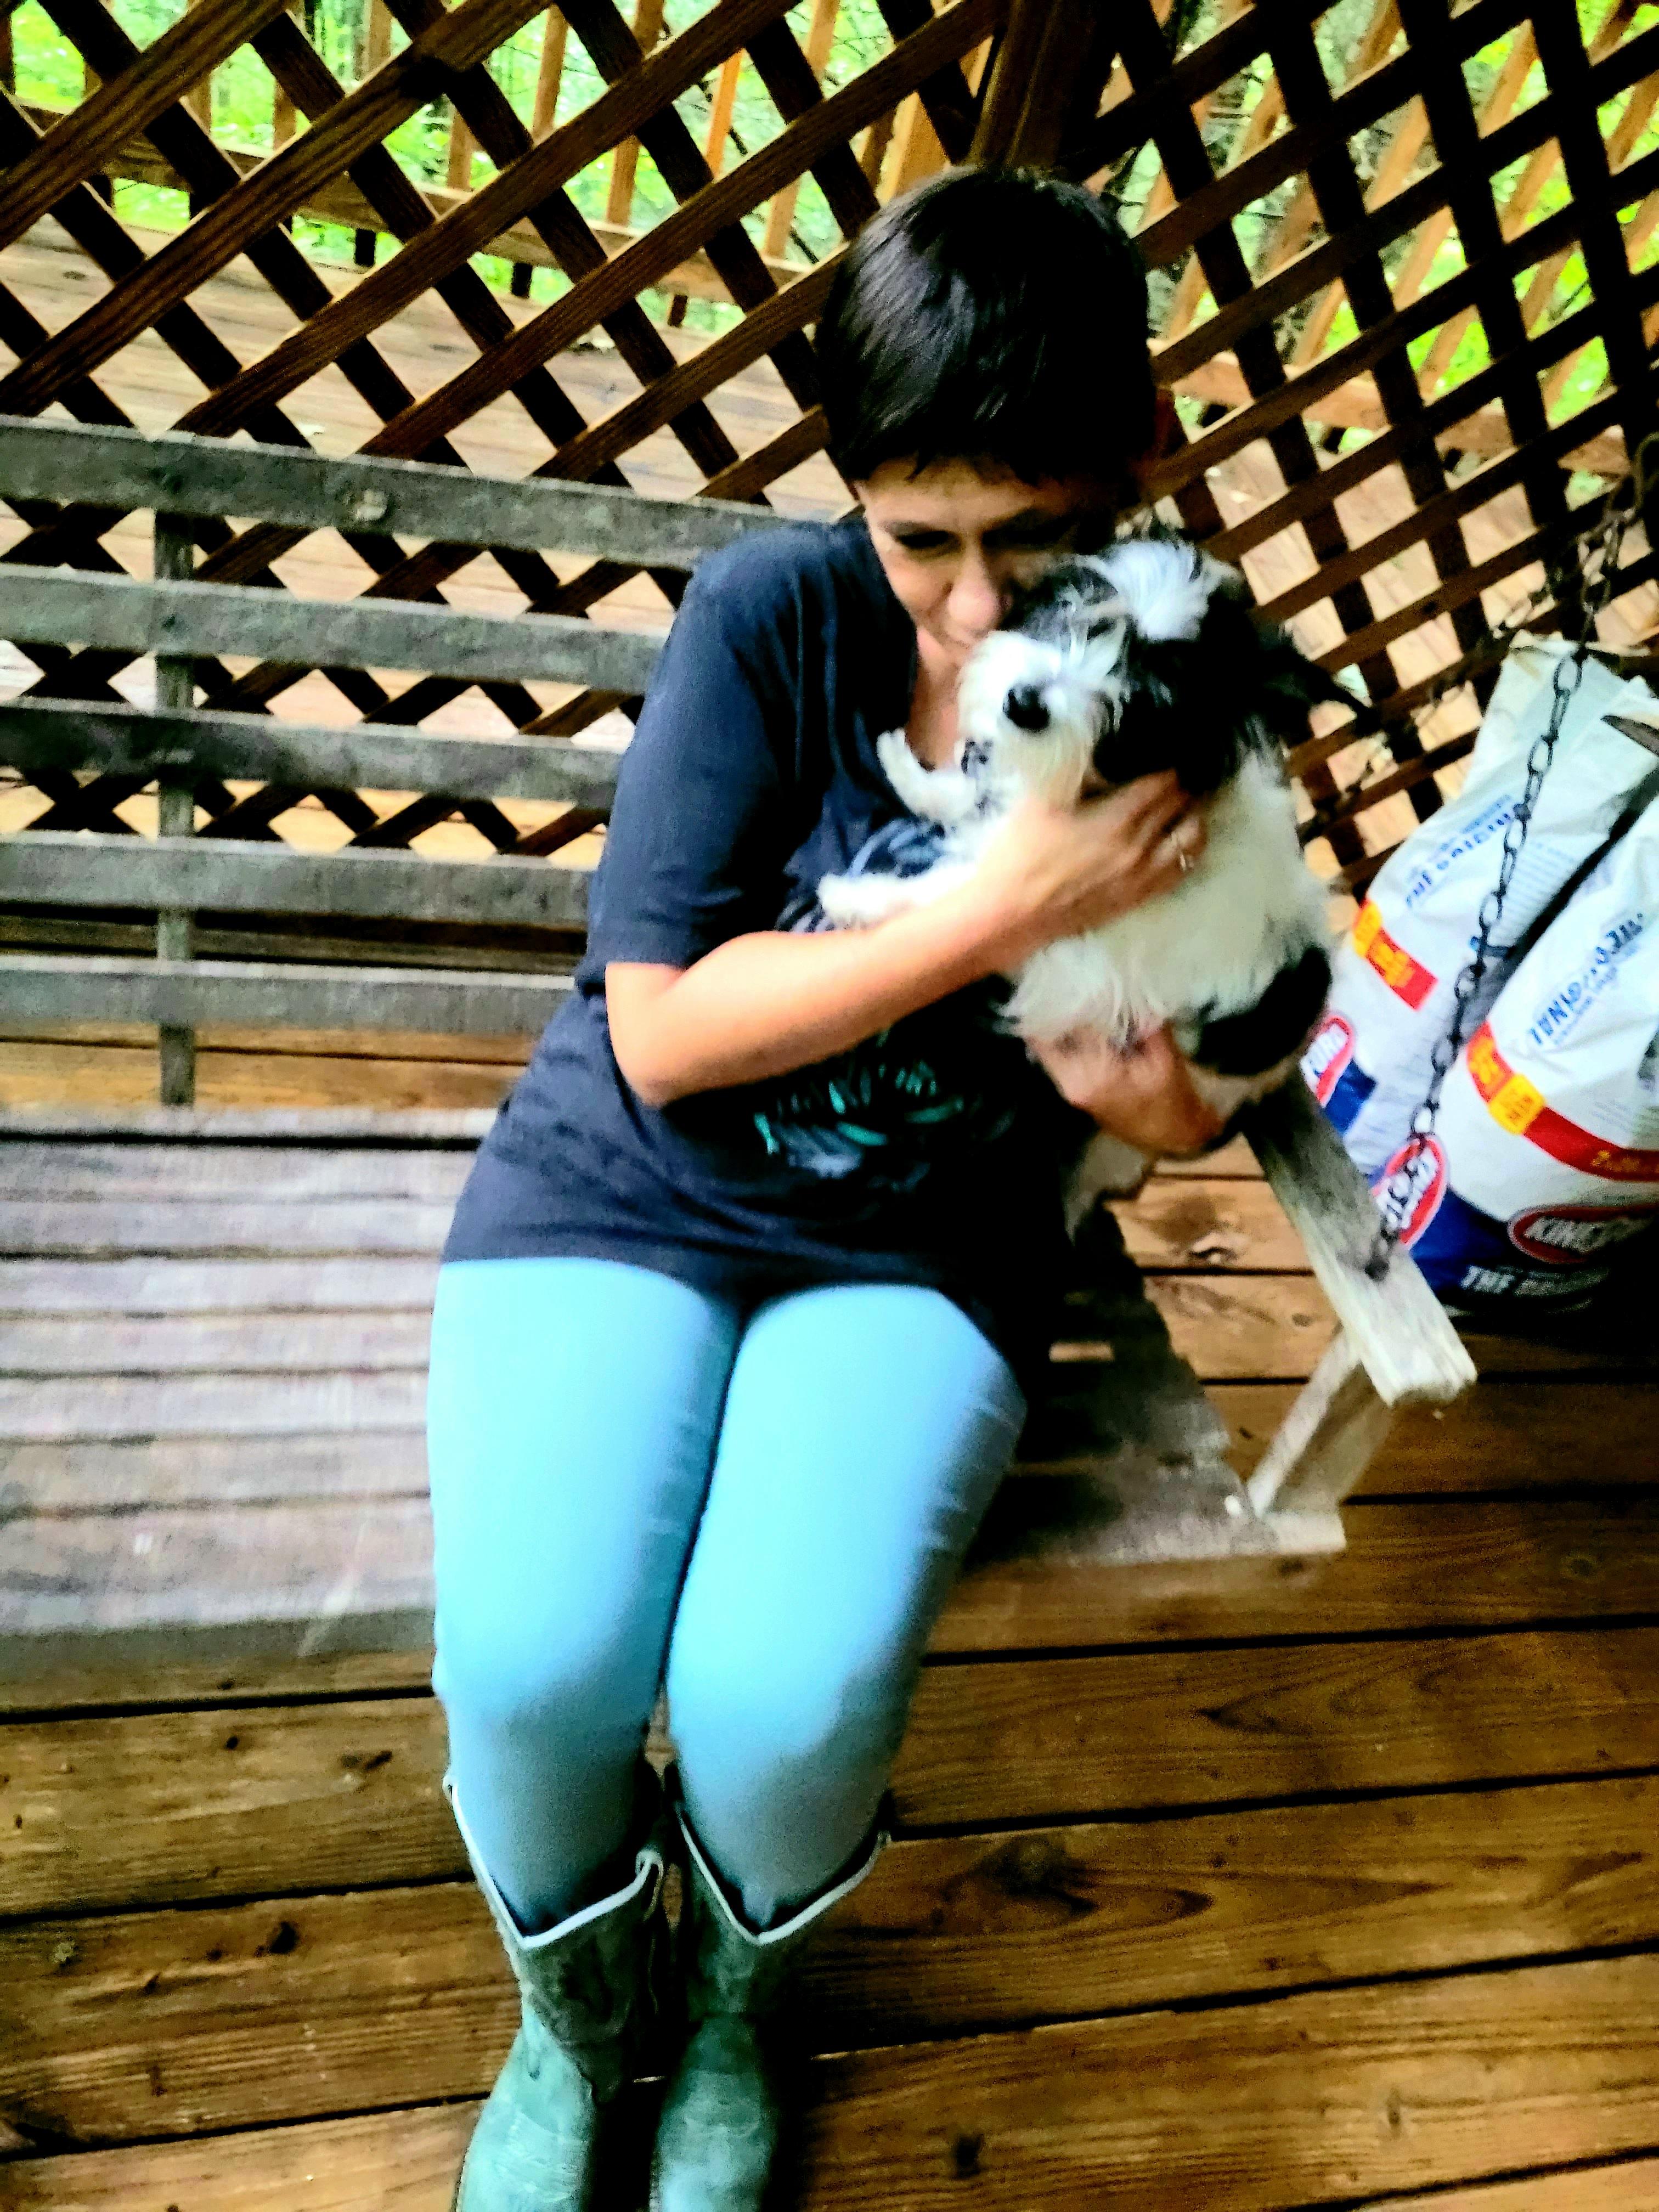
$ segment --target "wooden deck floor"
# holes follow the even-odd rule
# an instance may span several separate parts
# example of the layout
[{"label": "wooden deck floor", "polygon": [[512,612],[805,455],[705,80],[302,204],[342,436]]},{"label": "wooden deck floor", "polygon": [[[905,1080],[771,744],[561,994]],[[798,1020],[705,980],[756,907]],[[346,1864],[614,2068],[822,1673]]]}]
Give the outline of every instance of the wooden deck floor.
[{"label": "wooden deck floor", "polygon": [[[1283,2212],[1387,2203],[1455,2212],[1656,2212],[1659,2178],[1659,1373],[1590,1346],[1570,1350],[1477,1340],[1482,1383],[1463,1406],[1406,1423],[1349,1510],[1343,1557],[1179,1571],[989,1568],[965,1577],[937,1636],[897,1777],[900,1841],[831,1928],[811,1968],[799,2203],[811,2212],[879,2205],[915,2212]],[[465,2132],[512,2029],[508,1978],[437,1792],[442,1735],[420,1653],[74,1676],[9,1686],[0,1699],[0,2205],[37,2212],[442,2212]],[[1207,1376],[1247,1467],[1325,1339],[1324,1309],[1245,1158],[1226,1154],[1198,1176],[1159,1179],[1127,1224],[1175,1335]],[[428,1103],[501,1088],[516,1053],[456,1040],[441,1060],[409,1039],[398,1062],[252,1038],[224,1053],[248,1104],[273,1064],[288,1103],[337,1099],[342,1067]],[[392,1380],[409,1401],[387,1437],[417,1453],[418,1346]],[[94,1070],[137,1046],[81,1044]]]}]

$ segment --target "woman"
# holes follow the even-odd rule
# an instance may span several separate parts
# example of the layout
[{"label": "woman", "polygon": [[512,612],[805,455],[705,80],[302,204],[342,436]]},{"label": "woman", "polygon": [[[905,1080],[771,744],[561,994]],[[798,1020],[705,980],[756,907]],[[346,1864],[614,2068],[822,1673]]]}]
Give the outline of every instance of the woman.
[{"label": "woman", "polygon": [[[805,1930],[867,1871],[883,1839],[878,1811],[928,1632],[1015,1444],[1062,1259],[1060,1167],[1087,1115],[1148,1150],[1194,1150],[1215,1133],[1164,1036],[1126,1054],[1054,1048],[1039,1066],[994,1021],[1002,975],[1032,951],[1172,888],[1204,825],[1171,778],[1152,778],[1073,811],[1026,806],[963,891],[863,933],[826,932],[813,895],[823,874],[903,855],[917,835],[877,765],[875,738],[896,726],[930,765],[953,757],[957,674],[1018,588],[1060,553],[1109,536],[1154,431],[1143,275],[1115,220],[1088,193],[1030,176],[951,172],[884,210],[851,249],[817,334],[831,451],[863,509],[845,524],[774,528],[705,562],[685,596],[623,764],[579,983],[480,1152],[447,1244],[434,1310],[429,1420],[438,1594],[436,1684],[450,1723],[452,1804],[522,1990],[522,2027],[470,2145],[457,2197],[463,2212],[571,2212],[593,2199],[605,2109],[632,2063],[667,1837],[688,1864],[678,1950],[686,2037],[659,2127],[652,2201],[660,2212],[757,2212],[772,2160],[777,2118],[764,2033]],[[665,1680],[679,1761],[666,1819],[641,1741]]]}]

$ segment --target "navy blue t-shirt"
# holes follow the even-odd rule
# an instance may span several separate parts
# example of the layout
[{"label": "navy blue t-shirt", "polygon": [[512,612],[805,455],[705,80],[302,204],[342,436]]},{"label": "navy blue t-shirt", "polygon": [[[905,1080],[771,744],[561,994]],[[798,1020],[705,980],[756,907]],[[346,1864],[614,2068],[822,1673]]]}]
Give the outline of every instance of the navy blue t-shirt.
[{"label": "navy blue t-shirt", "polygon": [[1022,1372],[1046,1352],[1049,1311],[1064,1264],[1061,1167],[1083,1125],[996,1018],[1006,988],[996,981],[956,994],[836,1058],[767,1081],[699,1094],[655,1110],[634,1095],[611,1054],[604,991],[609,962],[688,965],[740,933],[825,927],[815,895],[822,876],[850,869],[925,866],[936,831],[905,812],[878,764],[874,740],[907,721],[915,674],[915,635],[857,518],[834,526],[793,525],[741,541],[700,566],[680,607],[621,767],[611,825],[592,891],[589,947],[572,999],[551,1022],[480,1151],[454,1218],[445,1260],[560,1255],[630,1261],[744,1303],[826,1282],[885,1281],[934,1286],[961,1304]]}]

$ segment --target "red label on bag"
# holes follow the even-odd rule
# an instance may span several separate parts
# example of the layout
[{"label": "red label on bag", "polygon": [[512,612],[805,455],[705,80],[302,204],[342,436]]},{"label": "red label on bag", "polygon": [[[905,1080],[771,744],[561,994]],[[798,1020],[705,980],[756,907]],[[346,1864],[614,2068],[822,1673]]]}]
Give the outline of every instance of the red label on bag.
[{"label": "red label on bag", "polygon": [[1437,1138],[1429,1137],[1419,1145],[1413,1138],[1395,1152],[1370,1187],[1389,1223],[1399,1219],[1399,1203],[1392,1188],[1410,1155],[1415,1152],[1409,1176],[1409,1197],[1399,1239],[1403,1248],[1410,1249],[1429,1227],[1446,1193],[1448,1181],[1446,1153]]},{"label": "red label on bag", "polygon": [[1382,926],[1380,913],[1374,902],[1366,902],[1352,933],[1354,949],[1376,971],[1392,991],[1414,1011],[1419,1009],[1436,985],[1437,977],[1395,942]]},{"label": "red label on bag", "polygon": [[1498,1048],[1489,1024],[1483,1024],[1466,1049],[1465,1060],[1470,1077],[1492,1117],[1512,1133],[1522,1136],[1563,1164],[1610,1182],[1659,1182],[1659,1150],[1622,1146],[1596,1136],[1551,1108],[1535,1085],[1511,1067]]},{"label": "red label on bag", "polygon": [[1659,1209],[1653,1206],[1609,1207],[1573,1203],[1530,1208],[1516,1215],[1509,1224],[1509,1237],[1516,1248],[1530,1257],[1553,1266],[1568,1267],[1583,1265],[1637,1235],[1659,1218]]},{"label": "red label on bag", "polygon": [[1352,1025],[1341,1013],[1331,1012],[1325,1017],[1307,1049],[1302,1065],[1304,1075],[1321,1107],[1328,1104],[1344,1072],[1352,1060],[1355,1046],[1355,1035]]}]

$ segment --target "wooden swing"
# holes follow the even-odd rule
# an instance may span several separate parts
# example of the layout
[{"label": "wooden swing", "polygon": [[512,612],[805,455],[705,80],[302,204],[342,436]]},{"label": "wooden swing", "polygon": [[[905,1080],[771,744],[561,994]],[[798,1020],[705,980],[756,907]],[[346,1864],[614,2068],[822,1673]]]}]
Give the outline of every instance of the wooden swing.
[{"label": "wooden swing", "polygon": [[[3,1133],[9,1190],[40,1194],[12,1267],[35,1273],[21,1299],[37,1332],[85,1330],[76,1305],[100,1301],[114,1332],[171,1314],[180,1367],[234,1366],[260,1332],[236,1307],[295,1315],[272,1339],[302,1369],[305,1342],[336,1335],[335,1310],[421,1303],[446,1203],[486,1118],[209,1114],[190,1104],[194,1030],[205,1022],[494,1032],[538,1028],[569,987],[569,961],[537,969],[345,966],[195,957],[194,916],[325,915],[575,930],[585,911],[586,872],[550,856],[441,863],[399,851],[311,853],[194,832],[195,793],[206,785],[443,789],[443,808],[532,796],[604,815],[616,752],[526,738],[468,741],[367,720],[343,732],[191,705],[194,663],[222,651],[502,682],[553,678],[623,695],[642,688],[656,649],[652,641],[575,617],[479,616],[390,598],[325,604],[190,575],[192,529],[231,514],[287,531],[365,526],[437,544],[574,550],[671,569],[775,519],[766,510],[367,459],[331,460],[252,446],[13,420],[0,425],[0,495],[24,506],[71,482],[88,507],[156,514],[154,580],[12,564],[5,626],[20,643],[156,658],[154,708],[22,699],[0,707],[0,752],[39,783],[80,770],[161,786],[161,836],[27,831],[0,840],[0,897],[27,906],[156,915],[156,957],[14,953],[0,963],[0,1013],[11,1022],[146,1020],[161,1029],[165,1103],[128,1116],[9,1115]],[[1227,1463],[1227,1437],[1102,1213],[1087,1231],[1054,1396],[1032,1423],[1024,1471],[982,1540],[982,1556],[1124,1564],[1332,1552],[1343,1544],[1340,1510],[1401,1406],[1446,1403],[1474,1379],[1469,1355],[1409,1258],[1370,1273],[1377,1216],[1365,1184],[1299,1083],[1258,1109],[1249,1138],[1341,1326],[1248,1486]],[[0,1662],[13,1669],[422,1643],[430,1630],[422,1518],[403,1498],[365,1509],[355,1558],[339,1559],[337,1528],[276,1558],[201,1529],[135,1553],[123,1522],[15,1518],[7,1530]],[[29,1457],[26,1495],[85,1498],[84,1449],[43,1436]],[[370,1411],[343,1407],[293,1485],[341,1483]],[[161,1437],[123,1504],[161,1505],[184,1476]],[[121,1269],[146,1209],[175,1212],[172,1258]]]}]

